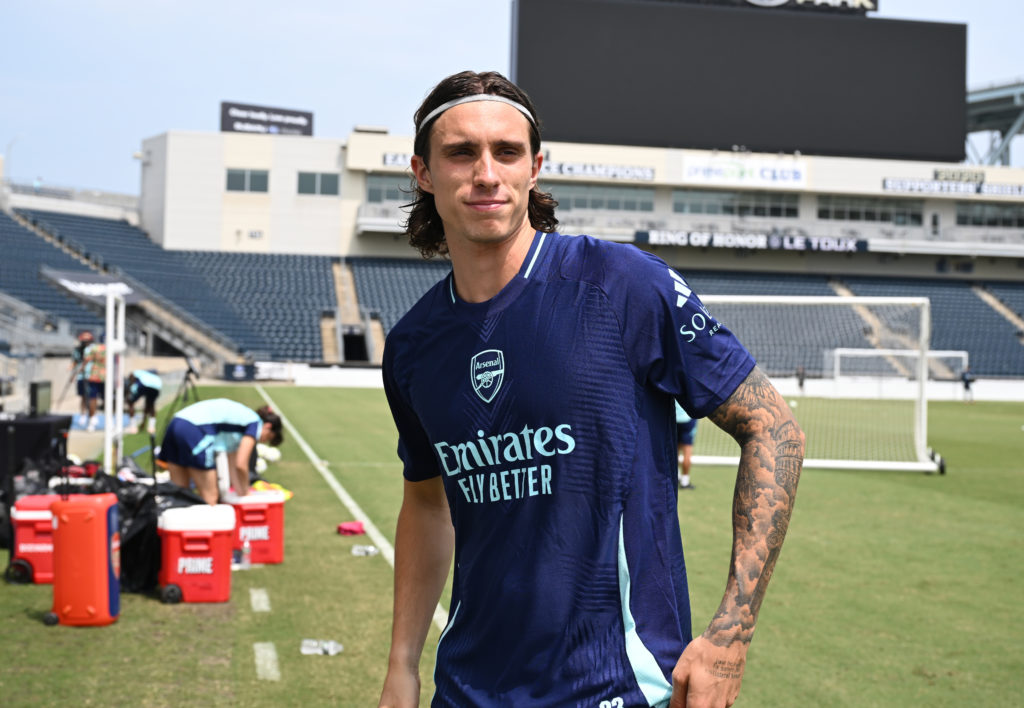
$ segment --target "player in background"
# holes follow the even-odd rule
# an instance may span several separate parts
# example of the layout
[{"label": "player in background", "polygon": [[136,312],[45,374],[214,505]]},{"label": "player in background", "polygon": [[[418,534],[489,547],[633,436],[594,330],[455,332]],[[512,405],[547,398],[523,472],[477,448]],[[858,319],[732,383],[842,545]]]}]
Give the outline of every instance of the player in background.
[{"label": "player in background", "polygon": [[83,375],[86,382],[88,401],[88,419],[87,430],[94,431],[98,425],[98,418],[97,414],[99,401],[103,400],[106,375],[106,348],[102,334],[99,342],[93,341],[86,347],[83,357]]},{"label": "player in background", "polygon": [[697,421],[689,416],[676,400],[675,405],[675,414],[678,448],[677,462],[678,466],[678,480],[680,489],[695,489],[690,479],[690,472],[692,464],[692,454],[696,432]]},{"label": "player in background", "polygon": [[973,392],[971,387],[973,382],[975,381],[975,377],[971,374],[969,366],[966,366],[961,374],[961,379],[964,391],[964,401],[968,403],[973,403],[974,399]]},{"label": "player in background", "polygon": [[[709,314],[683,279],[658,259],[631,246],[555,233],[554,201],[536,188],[542,164],[538,119],[528,95],[499,74],[463,72],[441,80],[418,109],[412,166],[418,191],[406,227],[412,244],[424,255],[448,254],[453,271],[429,291],[390,332],[384,354],[383,382],[399,435],[398,453],[404,464],[404,494],[396,530],[393,631],[380,707],[410,708],[419,704],[418,660],[455,553],[450,616],[437,648],[433,706],[727,706],[736,701],[759,609],[790,521],[803,455],[803,436],[785,402],[734,336]],[[739,441],[740,458],[732,512],[733,552],[726,588],[718,610],[702,634],[691,637],[688,593],[676,504],[676,446],[673,398],[695,417],[707,416]]]},{"label": "player in background", "polygon": [[220,398],[196,402],[178,411],[168,424],[157,458],[166,464],[172,483],[185,488],[194,485],[199,496],[210,505],[216,505],[220,497],[216,472],[216,454],[222,452],[235,454],[229,472],[233,494],[239,498],[249,493],[250,458],[258,441],[275,447],[281,444],[283,438],[281,418],[266,405],[255,411],[237,401]]},{"label": "player in background", "polygon": [[[127,388],[128,392],[127,401],[128,414],[131,418],[133,430],[128,432],[135,432],[145,428],[150,435],[154,435],[156,431],[156,403],[162,389],[163,382],[160,376],[154,371],[140,369],[132,371],[129,377]],[[141,421],[135,422],[135,404],[143,398],[143,409]]]},{"label": "player in background", "polygon": [[83,331],[78,336],[78,345],[72,352],[71,358],[72,374],[75,384],[76,393],[79,399],[79,425],[84,428],[88,422],[89,412],[89,396],[88,383],[84,374],[85,362],[85,353],[87,349],[93,342],[93,334],[88,331]]}]

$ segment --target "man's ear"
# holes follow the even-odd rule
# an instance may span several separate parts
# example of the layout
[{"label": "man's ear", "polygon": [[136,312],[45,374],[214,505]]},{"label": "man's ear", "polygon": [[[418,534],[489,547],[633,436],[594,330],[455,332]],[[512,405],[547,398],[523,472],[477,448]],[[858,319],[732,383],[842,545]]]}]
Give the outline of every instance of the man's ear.
[{"label": "man's ear", "polygon": [[431,177],[430,172],[425,160],[420,155],[413,155],[411,159],[411,167],[413,174],[417,181],[418,185],[424,192],[433,193]]},{"label": "man's ear", "polygon": [[543,161],[543,156],[539,151],[538,154],[534,156],[533,160],[531,182],[531,189],[537,188],[538,179]]}]

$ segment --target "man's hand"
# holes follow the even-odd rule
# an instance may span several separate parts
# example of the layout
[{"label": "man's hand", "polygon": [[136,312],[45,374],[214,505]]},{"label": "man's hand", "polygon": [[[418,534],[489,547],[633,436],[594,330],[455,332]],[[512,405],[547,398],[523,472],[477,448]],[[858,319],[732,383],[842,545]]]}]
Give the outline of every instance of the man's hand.
[{"label": "man's hand", "polygon": [[419,705],[420,687],[420,681],[418,673],[406,670],[390,669],[386,677],[378,708],[415,708]]},{"label": "man's hand", "polygon": [[739,641],[727,647],[718,646],[702,636],[693,639],[686,648],[673,670],[673,692],[669,708],[721,708],[733,705],[738,696],[746,659],[748,645]]}]

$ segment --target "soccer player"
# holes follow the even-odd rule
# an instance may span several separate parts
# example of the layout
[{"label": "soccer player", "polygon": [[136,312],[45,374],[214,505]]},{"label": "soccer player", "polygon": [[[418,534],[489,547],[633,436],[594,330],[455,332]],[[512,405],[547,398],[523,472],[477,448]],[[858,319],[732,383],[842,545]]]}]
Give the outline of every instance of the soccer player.
[{"label": "soccer player", "polygon": [[[554,201],[536,188],[542,162],[537,115],[528,96],[499,74],[463,72],[441,80],[418,109],[412,166],[418,190],[406,227],[412,243],[423,255],[448,254],[453,271],[427,293],[391,331],[386,344],[382,377],[399,435],[398,452],[404,464],[404,494],[396,530],[393,640],[380,705],[401,708],[419,705],[419,657],[454,554],[454,577],[449,619],[437,647],[434,706],[463,706],[725,706],[735,701],[760,605],[788,526],[803,457],[803,435],[784,401],[733,335],[710,315],[682,277],[656,258],[631,246],[555,233]],[[734,502],[732,563],[722,603],[704,633],[692,639],[687,584],[677,512],[674,398],[694,417],[707,416],[738,439],[741,455]]]},{"label": "soccer player", "polygon": [[137,429],[146,429],[150,435],[154,435],[156,431],[156,402],[161,392],[163,383],[161,377],[154,371],[140,369],[133,371],[129,377],[128,386],[128,414],[133,420],[134,427],[135,404],[143,398],[143,410],[141,422],[137,424]]},{"label": "soccer player", "polygon": [[193,483],[200,497],[210,505],[218,504],[219,496],[216,474],[216,456],[218,452],[235,453],[235,462],[231,465],[230,476],[234,494],[240,497],[248,495],[250,458],[257,442],[278,446],[283,439],[281,418],[266,405],[255,411],[236,401],[221,398],[196,402],[178,411],[168,424],[157,458],[166,463],[172,484],[187,488]]},{"label": "soccer player", "polygon": [[677,458],[679,487],[682,489],[691,490],[695,488],[690,479],[690,472],[692,464],[692,454],[696,431],[697,421],[689,416],[676,400],[675,405],[675,414],[678,454]]},{"label": "soccer player", "polygon": [[99,342],[92,342],[86,347],[83,357],[83,375],[86,382],[88,401],[88,417],[87,431],[95,431],[98,425],[98,402],[103,399],[106,376],[106,357],[105,336],[101,335]]}]

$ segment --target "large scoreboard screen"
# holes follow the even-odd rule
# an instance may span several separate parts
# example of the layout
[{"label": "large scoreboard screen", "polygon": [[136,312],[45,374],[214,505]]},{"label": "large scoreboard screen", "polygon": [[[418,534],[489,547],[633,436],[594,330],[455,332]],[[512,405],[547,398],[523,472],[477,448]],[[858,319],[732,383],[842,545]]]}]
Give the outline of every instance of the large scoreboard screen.
[{"label": "large scoreboard screen", "polygon": [[531,95],[541,117],[545,139],[553,141],[725,150],[738,146],[754,151],[958,162],[964,158],[966,130],[966,26],[961,24],[887,20],[858,15],[791,9],[641,0],[516,0],[513,4],[512,79]]}]

